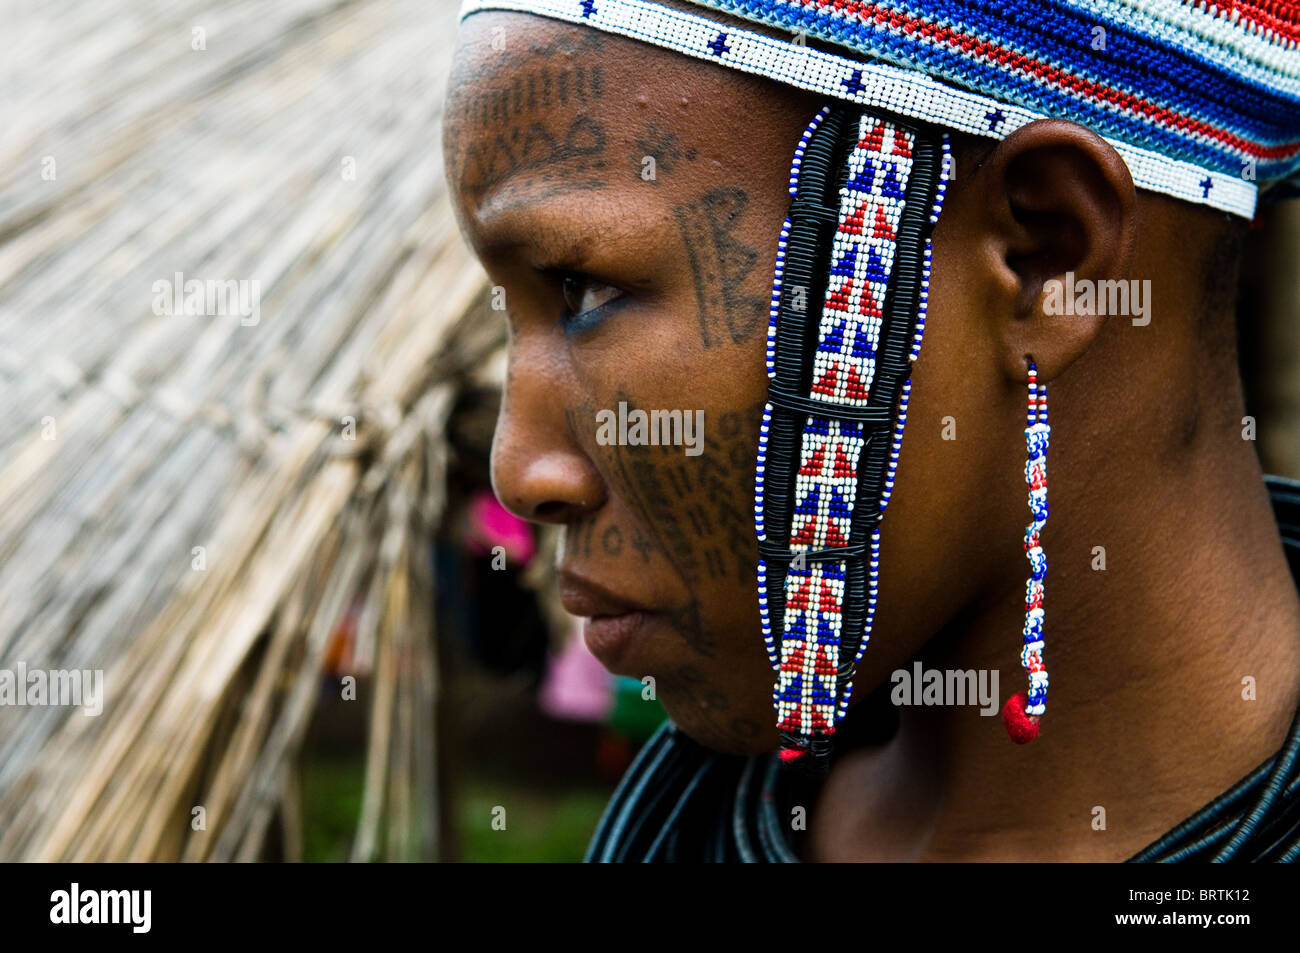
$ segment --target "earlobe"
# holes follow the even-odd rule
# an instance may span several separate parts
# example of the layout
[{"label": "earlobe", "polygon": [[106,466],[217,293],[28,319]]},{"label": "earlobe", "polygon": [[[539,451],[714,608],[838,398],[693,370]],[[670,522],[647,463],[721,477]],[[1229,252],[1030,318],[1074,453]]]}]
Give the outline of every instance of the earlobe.
[{"label": "earlobe", "polygon": [[1042,120],[1023,127],[995,146],[978,171],[973,187],[982,210],[977,225],[989,265],[998,271],[992,286],[1001,290],[1003,301],[991,302],[990,317],[1003,372],[1010,381],[1024,382],[1027,355],[1032,355],[1041,381],[1051,381],[1088,349],[1106,318],[1078,291],[1117,279],[1127,279],[1135,225],[1136,193],[1126,164],[1110,145],[1084,127],[1061,120]]}]

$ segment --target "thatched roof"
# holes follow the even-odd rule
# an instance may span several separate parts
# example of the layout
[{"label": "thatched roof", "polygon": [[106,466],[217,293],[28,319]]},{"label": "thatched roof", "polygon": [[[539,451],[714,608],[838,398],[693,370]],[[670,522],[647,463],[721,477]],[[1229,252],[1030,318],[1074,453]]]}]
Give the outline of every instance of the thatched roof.
[{"label": "thatched roof", "polygon": [[[9,11],[0,48],[7,128],[0,140],[0,372],[7,401],[0,423],[0,668],[103,669],[106,699],[98,718],[69,707],[0,707],[0,859],[215,859],[258,857],[269,820],[294,785],[293,764],[318,693],[322,656],[341,619],[357,605],[357,652],[374,673],[366,801],[354,856],[435,856],[432,698],[436,690],[427,543],[442,508],[443,428],[455,390],[499,348],[500,323],[477,314],[484,279],[457,238],[443,183],[438,122],[455,25],[455,4],[411,0],[283,0],[274,4],[177,0],[95,4],[50,0]],[[183,290],[190,279],[257,282],[257,316],[228,300],[225,314],[159,314],[157,281]],[[193,830],[194,807],[203,806],[207,830]]]}]

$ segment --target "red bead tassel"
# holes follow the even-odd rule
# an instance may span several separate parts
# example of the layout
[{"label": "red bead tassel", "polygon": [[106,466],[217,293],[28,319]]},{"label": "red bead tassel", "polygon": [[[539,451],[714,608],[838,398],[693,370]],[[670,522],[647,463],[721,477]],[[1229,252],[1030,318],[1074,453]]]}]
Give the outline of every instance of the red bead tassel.
[{"label": "red bead tassel", "polygon": [[1035,739],[1039,733],[1039,717],[1030,715],[1026,713],[1027,696],[1026,692],[1020,692],[1008,699],[1001,713],[1004,725],[1012,741],[1018,744],[1025,744]]}]

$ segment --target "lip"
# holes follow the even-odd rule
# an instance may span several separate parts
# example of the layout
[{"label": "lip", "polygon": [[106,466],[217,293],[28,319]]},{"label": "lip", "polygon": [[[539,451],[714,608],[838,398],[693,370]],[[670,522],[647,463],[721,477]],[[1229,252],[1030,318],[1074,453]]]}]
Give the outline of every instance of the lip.
[{"label": "lip", "polygon": [[583,622],[583,638],[592,655],[607,669],[616,674],[632,674],[625,663],[628,653],[641,639],[641,633],[649,618],[644,612],[633,612],[620,615],[586,618]]},{"label": "lip", "polygon": [[583,618],[583,638],[592,654],[611,672],[619,668],[630,648],[643,638],[643,631],[653,616],[652,611],[631,600],[615,594],[606,587],[562,569],[559,574],[559,592],[564,609],[571,614]]},{"label": "lip", "polygon": [[590,618],[623,615],[638,612],[649,613],[649,608],[629,598],[616,594],[613,590],[566,569],[560,569],[558,573],[558,587],[563,607],[572,615]]}]

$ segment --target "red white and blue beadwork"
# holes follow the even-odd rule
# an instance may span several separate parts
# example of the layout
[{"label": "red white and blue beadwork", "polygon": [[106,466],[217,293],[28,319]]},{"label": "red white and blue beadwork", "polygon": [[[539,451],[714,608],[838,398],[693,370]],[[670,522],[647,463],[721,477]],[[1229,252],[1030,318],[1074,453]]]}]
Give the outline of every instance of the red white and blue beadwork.
[{"label": "red white and blue beadwork", "polygon": [[[911,384],[904,378],[897,392],[888,388],[873,401],[883,412],[874,433],[877,440],[888,439],[888,456],[873,488],[864,477],[863,453],[873,435],[867,422],[851,413],[871,406],[901,223],[912,177],[916,133],[879,114],[852,112],[853,142],[837,175],[841,178],[821,305],[804,318],[795,307],[784,310],[785,320],[803,321],[816,332],[815,345],[805,350],[806,372],[798,438],[784,545],[784,582],[777,581],[783,607],[775,614],[769,598],[769,557],[759,564],[760,610],[765,641],[776,676],[773,698],[786,761],[800,759],[834,734],[836,723],[846,713],[853,686],[852,674],[869,641],[877,603],[880,544],[879,516],[888,505],[898,462]],[[925,231],[915,306],[902,315],[905,366],[918,358],[923,333],[931,256],[928,232],[938,220],[949,162],[947,136],[942,136],[934,192],[925,194]],[[779,245],[769,324],[767,367],[776,392],[776,357],[782,317],[781,302],[796,297],[787,283],[786,258],[793,222],[787,218]],[[770,440],[777,397],[766,408],[761,430],[756,479],[755,516],[761,552],[774,553],[765,522]],[[790,179],[791,196],[798,196],[805,149],[831,110],[827,106],[806,129],[795,152]],[[850,610],[849,591],[854,561],[865,562],[865,590],[858,613]],[[876,509],[874,518],[854,520],[859,506]]]},{"label": "red white and blue beadwork", "polygon": [[1043,658],[1045,617],[1043,599],[1047,560],[1041,544],[1040,534],[1048,517],[1046,454],[1050,440],[1046,385],[1038,383],[1036,365],[1031,361],[1028,368],[1028,412],[1025,433],[1027,452],[1025,475],[1032,521],[1026,528],[1024,546],[1030,565],[1030,574],[1026,585],[1024,639],[1021,662],[1029,677],[1028,691],[1011,697],[1003,710],[1004,723],[1013,742],[1026,743],[1038,735],[1039,720],[1046,710],[1045,700],[1049,681]]}]

